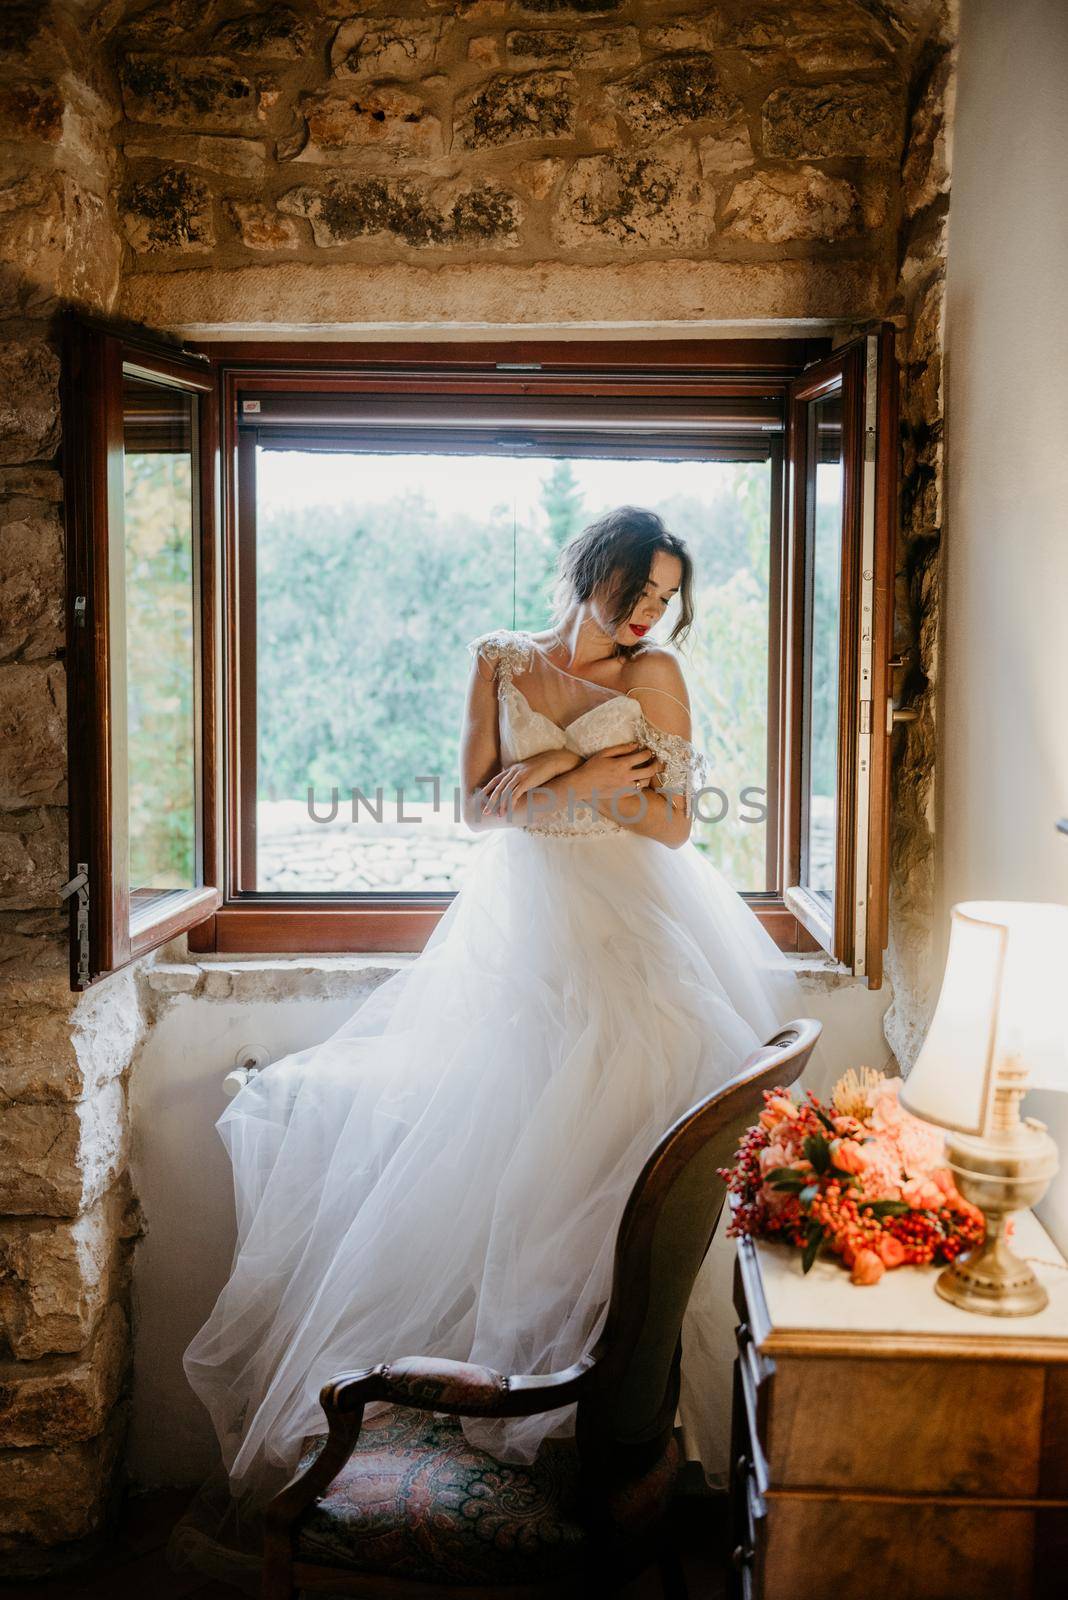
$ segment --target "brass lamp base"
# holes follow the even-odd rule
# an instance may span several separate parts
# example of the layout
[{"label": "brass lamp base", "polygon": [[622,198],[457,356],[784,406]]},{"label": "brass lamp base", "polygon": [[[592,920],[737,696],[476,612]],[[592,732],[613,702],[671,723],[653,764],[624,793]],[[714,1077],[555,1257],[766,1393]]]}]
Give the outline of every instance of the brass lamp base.
[{"label": "brass lamp base", "polygon": [[997,1316],[1033,1315],[1048,1305],[1048,1294],[1029,1265],[1010,1250],[1003,1235],[1008,1214],[1034,1205],[1041,1198],[1058,1166],[1057,1148],[1040,1123],[1029,1119],[1014,1126],[1008,1138],[980,1138],[957,1133],[947,1135],[946,1158],[960,1193],[983,1211],[986,1221],[985,1243],[947,1268],[935,1283],[939,1296],[968,1311]]}]

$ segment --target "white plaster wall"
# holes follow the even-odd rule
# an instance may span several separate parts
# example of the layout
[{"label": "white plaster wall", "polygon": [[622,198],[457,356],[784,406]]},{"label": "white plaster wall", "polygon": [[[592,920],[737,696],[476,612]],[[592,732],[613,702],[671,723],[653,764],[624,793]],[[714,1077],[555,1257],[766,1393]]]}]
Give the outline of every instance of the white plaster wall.
[{"label": "white plaster wall", "polygon": [[[208,1473],[216,1459],[215,1439],[206,1413],[186,1383],[181,1353],[206,1318],[229,1272],[234,1244],[233,1197],[228,1156],[213,1126],[226,1104],[221,1084],[240,1046],[263,1044],[273,1059],[326,1038],[356,1007],[354,998],[222,1000],[181,994],[165,1000],[131,1075],[130,1097],[134,1138],[131,1173],[149,1228],[135,1255],[133,1298],[135,1341],[133,1411],[126,1465],[134,1485],[145,1488],[195,1483]],[[806,1011],[822,1020],[837,1061],[880,1066],[888,1055],[881,1024],[889,995],[849,981],[831,987],[819,976],[806,987]]]},{"label": "white plaster wall", "polygon": [[[1055,833],[1055,820],[1068,814],[1068,212],[1065,198],[1068,146],[1068,9],[1062,0],[968,0],[963,9],[947,278],[947,360],[948,522],[942,705],[942,924],[953,902],[974,897],[1068,901],[1068,837]],[[1068,1175],[1050,1193],[1043,1216],[1068,1251]],[[1068,1161],[1068,1096],[1045,1096],[1033,1109],[1047,1117]]]}]

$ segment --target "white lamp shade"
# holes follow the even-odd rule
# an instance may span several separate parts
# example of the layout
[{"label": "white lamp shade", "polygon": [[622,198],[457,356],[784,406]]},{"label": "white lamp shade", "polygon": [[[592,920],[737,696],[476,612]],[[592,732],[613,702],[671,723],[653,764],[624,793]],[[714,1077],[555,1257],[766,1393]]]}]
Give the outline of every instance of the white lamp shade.
[{"label": "white lamp shade", "polygon": [[1027,1073],[1027,1086],[1068,1090],[1068,906],[1050,903],[972,901],[953,907],[947,962],[940,995],[927,1037],[901,1092],[901,1103],[918,1117],[966,1133],[987,1134],[995,1087],[1004,1069]]}]

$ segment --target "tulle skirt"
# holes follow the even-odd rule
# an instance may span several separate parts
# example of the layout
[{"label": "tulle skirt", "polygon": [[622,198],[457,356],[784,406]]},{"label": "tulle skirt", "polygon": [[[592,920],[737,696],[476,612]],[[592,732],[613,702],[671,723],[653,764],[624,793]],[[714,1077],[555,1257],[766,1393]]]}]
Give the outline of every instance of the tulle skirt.
[{"label": "tulle skirt", "polygon": [[[233,1165],[238,1236],[231,1276],[184,1358],[188,1379],[215,1423],[231,1499],[252,1517],[292,1474],[306,1436],[326,1431],[317,1395],[336,1372],[416,1353],[472,1360],[512,1375],[565,1368],[597,1339],[607,1309],[616,1229],[635,1177],[666,1128],[692,1104],[727,1081],[752,1049],[805,1006],[789,965],[749,909],[692,842],[673,851],[629,831],[581,839],[501,829],[477,842],[464,883],[417,960],[382,984],[328,1041],[268,1065],[235,1097],[217,1123]],[[717,1481],[727,1466],[731,1326],[729,1249],[712,1246],[683,1325],[681,1422],[688,1447]],[[574,1433],[573,1407],[525,1419],[464,1419],[466,1437],[502,1460],[530,1462],[544,1437]]]}]

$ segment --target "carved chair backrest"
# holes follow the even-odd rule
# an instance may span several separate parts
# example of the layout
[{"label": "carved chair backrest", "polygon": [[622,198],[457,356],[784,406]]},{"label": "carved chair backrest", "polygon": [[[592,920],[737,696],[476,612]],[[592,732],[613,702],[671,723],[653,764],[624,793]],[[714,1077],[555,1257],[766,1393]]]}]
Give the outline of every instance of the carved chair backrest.
[{"label": "carved chair backrest", "polygon": [[751,1055],[728,1084],[687,1111],[665,1134],[648,1159],[631,1192],[617,1235],[612,1291],[605,1326],[593,1352],[596,1359],[594,1379],[578,1408],[576,1428],[580,1458],[586,1472],[619,1480],[642,1472],[662,1454],[672,1431],[678,1401],[682,1321],[692,1289],[722,1210],[727,1188],[717,1169],[731,1165],[739,1138],[763,1108],[764,1091],[791,1085],[805,1068],[821,1032],[821,1023],[801,1018],[780,1028],[765,1045]]}]

